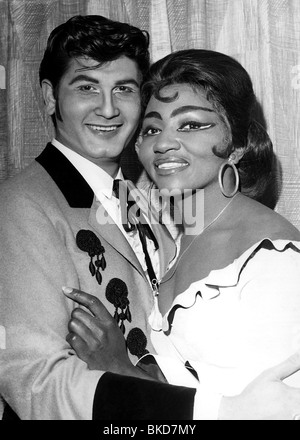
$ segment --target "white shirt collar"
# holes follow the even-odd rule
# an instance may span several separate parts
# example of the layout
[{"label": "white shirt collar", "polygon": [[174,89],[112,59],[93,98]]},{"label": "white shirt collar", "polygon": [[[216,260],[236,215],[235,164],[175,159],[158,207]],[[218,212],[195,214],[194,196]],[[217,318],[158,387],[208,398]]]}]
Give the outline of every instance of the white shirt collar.
[{"label": "white shirt collar", "polygon": [[[134,231],[130,233],[126,233],[122,225],[121,212],[119,208],[120,201],[112,196],[113,178],[101,168],[92,162],[65,146],[55,139],[52,140],[52,145],[60,151],[73,165],[86,181],[93,191],[98,200],[119,228],[130,245],[133,249],[145,272],[147,271],[147,268],[144,254],[138,233]],[[147,240],[148,250],[153,261],[155,271],[159,279],[159,254],[155,249],[152,241]],[[125,179],[120,168],[119,169],[115,179]]]},{"label": "white shirt collar", "polygon": [[[105,171],[100,167],[64,145],[55,139],[53,139],[51,143],[55,147],[69,160],[86,181],[91,188],[99,201],[102,195],[110,199],[112,195],[113,178]],[[119,168],[116,179],[124,179],[121,169]]]}]

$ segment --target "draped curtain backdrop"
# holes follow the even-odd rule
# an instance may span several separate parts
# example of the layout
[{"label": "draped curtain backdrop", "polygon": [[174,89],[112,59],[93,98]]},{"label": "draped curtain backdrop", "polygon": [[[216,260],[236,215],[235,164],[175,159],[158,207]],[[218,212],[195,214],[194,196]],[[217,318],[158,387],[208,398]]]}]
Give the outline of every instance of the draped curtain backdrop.
[{"label": "draped curtain backdrop", "polygon": [[[279,165],[278,169],[282,183],[276,210],[285,216],[300,228],[300,24],[300,0],[0,0],[0,182],[17,173],[38,155],[53,135],[52,123],[45,112],[38,79],[38,69],[47,38],[52,29],[72,16],[78,14],[100,14],[112,19],[127,22],[149,31],[151,36],[151,53],[153,61],[175,50],[189,48],[203,48],[221,51],[238,59],[249,72],[253,80],[256,93],[262,106],[268,130],[273,142]],[[131,170],[136,170],[135,157],[129,155],[124,164]]]}]

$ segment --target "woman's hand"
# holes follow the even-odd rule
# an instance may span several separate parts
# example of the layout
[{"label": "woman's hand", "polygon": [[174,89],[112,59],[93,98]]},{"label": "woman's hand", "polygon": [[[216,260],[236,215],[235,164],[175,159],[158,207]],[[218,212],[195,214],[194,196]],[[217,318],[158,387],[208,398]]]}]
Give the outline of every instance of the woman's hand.
[{"label": "woman's hand", "polygon": [[151,379],[152,378],[148,377],[132,364],[127,354],[126,343],[122,332],[113,318],[98,298],[85,292],[67,287],[63,287],[63,291],[66,296],[81,305],[85,306],[87,310],[80,308],[76,308],[72,311],[71,318],[68,324],[69,333],[66,338],[67,341],[74,350],[79,358],[86,362],[90,370],[101,370],[126,375]]},{"label": "woman's hand", "polygon": [[268,369],[263,372],[245,388],[239,396],[223,397],[221,402],[219,414],[219,419],[224,420],[296,420],[300,420],[300,389],[295,387],[290,386],[284,383],[283,380],[300,370],[300,351],[296,353],[278,365]]}]

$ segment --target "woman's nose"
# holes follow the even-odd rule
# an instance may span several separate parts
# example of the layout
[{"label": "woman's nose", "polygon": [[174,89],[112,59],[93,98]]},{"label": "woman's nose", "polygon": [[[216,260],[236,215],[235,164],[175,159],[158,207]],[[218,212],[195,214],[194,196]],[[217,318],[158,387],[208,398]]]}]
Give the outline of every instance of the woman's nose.
[{"label": "woman's nose", "polygon": [[158,137],[157,135],[156,141],[154,147],[154,152],[157,153],[165,153],[168,151],[175,150],[179,150],[181,147],[181,145],[178,139],[177,139],[173,136],[169,134],[170,135],[163,134],[161,133]]},{"label": "woman's nose", "polygon": [[117,105],[116,104],[114,97],[112,94],[108,93],[107,94],[103,93],[99,98],[99,100],[95,109],[95,113],[100,116],[102,116],[107,119],[110,119],[115,117],[119,115],[120,111]]}]

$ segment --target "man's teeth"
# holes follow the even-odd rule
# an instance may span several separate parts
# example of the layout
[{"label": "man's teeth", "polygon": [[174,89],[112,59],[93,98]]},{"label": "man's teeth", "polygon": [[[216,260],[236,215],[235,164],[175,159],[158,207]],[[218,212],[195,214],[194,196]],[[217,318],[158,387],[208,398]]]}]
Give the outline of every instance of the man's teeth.
[{"label": "man's teeth", "polygon": [[109,132],[114,131],[119,127],[117,126],[103,126],[93,125],[89,125],[90,128],[96,131]]},{"label": "man's teeth", "polygon": [[179,168],[187,166],[187,163],[179,163],[172,162],[168,163],[163,163],[158,165],[157,167],[160,169],[168,169]]}]

